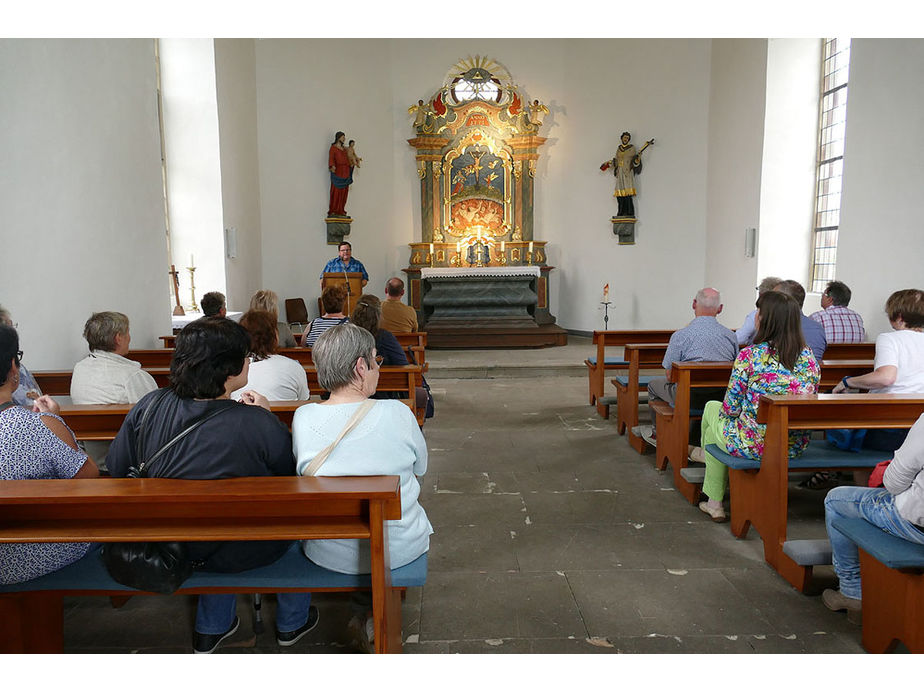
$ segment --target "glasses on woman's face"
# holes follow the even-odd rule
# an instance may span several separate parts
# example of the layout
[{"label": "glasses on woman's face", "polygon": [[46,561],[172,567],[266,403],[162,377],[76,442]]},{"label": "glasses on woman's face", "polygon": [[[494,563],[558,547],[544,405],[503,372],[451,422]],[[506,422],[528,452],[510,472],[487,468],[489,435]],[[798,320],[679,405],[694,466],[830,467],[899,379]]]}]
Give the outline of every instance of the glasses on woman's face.
[{"label": "glasses on woman's face", "polygon": [[21,361],[24,352],[21,350],[17,352],[17,361]]},{"label": "glasses on woman's face", "polygon": [[383,365],[384,360],[384,356],[382,355],[376,355],[375,358],[375,363],[379,366]]}]

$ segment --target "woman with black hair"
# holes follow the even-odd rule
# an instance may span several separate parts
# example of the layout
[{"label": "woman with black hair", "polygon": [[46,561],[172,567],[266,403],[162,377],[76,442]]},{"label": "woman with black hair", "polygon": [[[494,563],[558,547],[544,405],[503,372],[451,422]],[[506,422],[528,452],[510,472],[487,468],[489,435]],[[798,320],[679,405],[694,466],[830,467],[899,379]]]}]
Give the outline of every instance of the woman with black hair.
[{"label": "woman with black hair", "polygon": [[[711,401],[706,404],[702,419],[702,448],[714,443],[733,456],[760,460],[763,452],[766,425],[756,422],[760,395],[811,394],[816,392],[820,376],[820,367],[804,340],[801,325],[801,309],[795,299],[776,291],[768,291],[757,299],[756,332],[754,343],[741,349],[735,361],[724,401]],[[723,502],[728,480],[728,467],[707,453],[703,453],[706,469],[702,492],[710,499],[700,503],[699,508],[718,523],[726,520]],[[802,453],[809,440],[809,431],[789,431],[789,457],[795,457]]]},{"label": "woman with black hair", "polygon": [[[78,448],[74,434],[58,415],[59,407],[51,397],[43,395],[36,398],[31,410],[13,403],[12,397],[20,382],[20,362],[22,355],[16,330],[5,324],[0,324],[0,480],[55,479],[97,477],[99,473],[94,461]],[[83,557],[91,545],[87,543],[18,543],[14,544],[0,544],[0,583],[7,584],[26,581],[57,570]]]},{"label": "woman with black hair", "polygon": [[[255,476],[289,476],[295,473],[290,432],[269,409],[268,401],[257,392],[244,390],[238,403],[230,399],[230,393],[247,384],[250,340],[244,328],[228,318],[212,317],[193,321],[177,335],[175,352],[171,364],[171,386],[148,394],[129,413],[111,447],[107,459],[112,477],[125,477],[155,455],[178,434],[197,422],[197,427],[160,453],[139,476],[192,479],[214,479]],[[237,542],[191,542],[186,545],[187,555],[197,569],[213,572],[238,572],[272,563],[285,553],[291,541],[245,541]],[[194,648],[195,653],[210,653],[239,627],[235,595],[200,595],[196,621]],[[280,646],[291,646],[318,623],[317,609],[310,606],[310,594],[278,594],[276,639]]]}]

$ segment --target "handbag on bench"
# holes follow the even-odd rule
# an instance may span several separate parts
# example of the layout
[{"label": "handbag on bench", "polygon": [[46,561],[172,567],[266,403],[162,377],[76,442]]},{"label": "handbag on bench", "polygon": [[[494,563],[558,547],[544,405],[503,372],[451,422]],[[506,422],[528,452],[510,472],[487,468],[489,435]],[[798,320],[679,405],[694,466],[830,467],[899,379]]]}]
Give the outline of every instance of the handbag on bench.
[{"label": "handbag on bench", "polygon": [[[172,595],[191,575],[195,566],[187,555],[184,542],[117,542],[105,544],[102,550],[103,561],[111,577],[121,584],[140,590]],[[155,453],[139,464],[130,468],[126,475],[131,478],[144,478],[150,463],[157,459],[168,449],[206,421],[229,409],[231,405],[221,407],[202,416],[159,448]],[[141,433],[151,410],[157,407],[168,391],[165,387],[145,409],[137,431],[136,450],[136,461],[143,459],[141,448]]]}]

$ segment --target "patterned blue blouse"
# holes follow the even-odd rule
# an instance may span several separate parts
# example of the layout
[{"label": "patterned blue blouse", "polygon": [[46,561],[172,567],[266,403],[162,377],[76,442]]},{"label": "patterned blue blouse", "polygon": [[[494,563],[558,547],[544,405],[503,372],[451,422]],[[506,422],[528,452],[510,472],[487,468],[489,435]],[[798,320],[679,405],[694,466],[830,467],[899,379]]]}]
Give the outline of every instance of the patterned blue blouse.
[{"label": "patterned blue blouse", "polygon": [[[63,422],[58,416],[51,414],[39,414],[19,406],[14,406],[0,412],[0,480],[15,480],[72,478],[88,459],[86,453],[71,448],[46,427],[42,420],[42,416],[51,416]],[[0,543],[0,584],[23,582],[59,569],[85,556],[90,543],[24,543],[8,544]]]}]

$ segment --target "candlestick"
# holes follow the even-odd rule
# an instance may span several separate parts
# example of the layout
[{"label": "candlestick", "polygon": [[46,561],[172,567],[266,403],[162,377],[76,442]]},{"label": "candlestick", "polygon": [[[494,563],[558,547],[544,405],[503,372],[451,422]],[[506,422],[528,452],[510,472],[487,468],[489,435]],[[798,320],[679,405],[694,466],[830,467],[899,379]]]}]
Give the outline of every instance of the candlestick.
[{"label": "candlestick", "polygon": [[194,278],[195,266],[191,266],[186,269],[189,271],[190,275],[191,307],[191,311],[195,312],[199,312],[199,308],[196,302],[196,296]]}]

